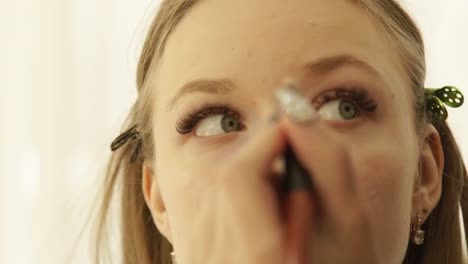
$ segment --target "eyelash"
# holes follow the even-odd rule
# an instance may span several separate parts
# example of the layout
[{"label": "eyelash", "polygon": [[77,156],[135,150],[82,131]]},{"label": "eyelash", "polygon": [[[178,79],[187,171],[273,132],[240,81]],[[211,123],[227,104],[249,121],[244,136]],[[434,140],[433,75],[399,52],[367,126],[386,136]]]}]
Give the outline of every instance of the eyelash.
[{"label": "eyelash", "polygon": [[359,108],[359,111],[363,111],[369,113],[375,112],[377,108],[377,104],[370,96],[366,90],[361,88],[355,87],[350,87],[348,88],[338,88],[327,91],[321,94],[318,98],[313,101],[314,106],[318,109],[324,104],[331,101],[338,100],[342,100],[346,102],[350,102]]},{"label": "eyelash", "polygon": [[[375,112],[377,108],[377,103],[371,98],[366,90],[356,87],[350,87],[348,88],[338,88],[327,91],[323,93],[313,102],[315,107],[318,108],[325,103],[336,100],[343,100],[347,102],[351,102],[357,106],[359,110],[359,114],[362,111],[369,113]],[[176,127],[177,132],[183,135],[190,133],[197,126],[198,122],[206,117],[213,115],[228,115],[232,117],[237,121],[241,121],[242,117],[236,109],[236,108],[226,104],[221,104],[206,104],[193,110],[178,120]],[[243,129],[246,127],[241,124],[241,128]]]},{"label": "eyelash", "polygon": [[[180,119],[177,123],[177,132],[181,134],[187,134],[191,132],[196,126],[200,120],[211,115],[229,115],[237,121],[241,121],[242,117],[236,109],[236,108],[231,106],[227,104],[221,104],[210,104],[204,105],[195,109]],[[244,127],[242,124],[241,126],[242,130]]]}]

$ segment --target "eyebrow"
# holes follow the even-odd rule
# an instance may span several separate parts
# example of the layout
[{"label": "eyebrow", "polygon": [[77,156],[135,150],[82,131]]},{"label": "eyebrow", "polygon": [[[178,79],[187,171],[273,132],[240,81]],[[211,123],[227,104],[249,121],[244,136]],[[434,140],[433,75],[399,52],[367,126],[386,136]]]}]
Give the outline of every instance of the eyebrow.
[{"label": "eyebrow", "polygon": [[[176,95],[171,99],[167,106],[167,111],[170,111],[181,98],[190,94],[200,92],[215,95],[225,95],[231,93],[236,87],[235,83],[229,79],[197,79],[184,84],[178,91]],[[341,55],[337,56],[322,58],[312,62],[306,63],[303,68],[306,72],[318,75],[324,75],[344,66],[353,66],[358,67],[378,76],[381,76],[375,69],[366,62],[362,61],[351,55]]]},{"label": "eyebrow", "polygon": [[223,95],[231,93],[234,89],[235,85],[233,81],[229,79],[199,79],[188,82],[180,88],[178,92],[171,100],[167,108],[169,112],[179,100],[183,97],[189,94],[200,92],[217,95]]},{"label": "eyebrow", "polygon": [[323,58],[316,61],[305,64],[304,68],[306,71],[321,75],[323,75],[338,69],[339,68],[345,66],[355,66],[363,69],[375,75],[381,75],[371,66],[366,62],[359,59],[351,55],[339,55],[341,56],[336,56]]}]

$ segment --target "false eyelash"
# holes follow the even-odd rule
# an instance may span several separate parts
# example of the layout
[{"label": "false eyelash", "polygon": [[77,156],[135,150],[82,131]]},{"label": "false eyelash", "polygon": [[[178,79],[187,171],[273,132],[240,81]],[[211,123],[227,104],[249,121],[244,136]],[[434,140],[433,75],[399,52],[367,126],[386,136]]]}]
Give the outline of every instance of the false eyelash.
[{"label": "false eyelash", "polygon": [[366,90],[360,88],[354,87],[348,88],[338,88],[327,91],[321,94],[313,103],[318,109],[322,105],[328,102],[336,100],[342,100],[353,103],[361,110],[367,112],[371,113],[376,111],[378,104],[371,98]]},{"label": "false eyelash", "polygon": [[228,115],[234,118],[235,120],[240,121],[242,118],[238,111],[234,110],[235,108],[229,105],[225,104],[206,104],[193,110],[185,116],[179,119],[177,122],[176,128],[177,132],[183,135],[189,133],[195,128],[199,121],[208,116],[221,114],[222,115]]}]

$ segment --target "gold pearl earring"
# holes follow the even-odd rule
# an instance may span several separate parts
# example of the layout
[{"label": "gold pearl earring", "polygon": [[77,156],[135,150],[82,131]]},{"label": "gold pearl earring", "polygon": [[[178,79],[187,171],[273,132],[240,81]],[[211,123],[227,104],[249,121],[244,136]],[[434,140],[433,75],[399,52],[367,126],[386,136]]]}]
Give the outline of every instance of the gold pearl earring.
[{"label": "gold pearl earring", "polygon": [[422,220],[420,214],[418,214],[417,217],[417,223],[416,227],[413,228],[413,240],[416,245],[422,245],[424,242],[424,237],[425,233],[424,231],[420,229]]},{"label": "gold pearl earring", "polygon": [[171,260],[172,264],[177,264],[175,253],[173,250],[170,254],[171,258]]}]

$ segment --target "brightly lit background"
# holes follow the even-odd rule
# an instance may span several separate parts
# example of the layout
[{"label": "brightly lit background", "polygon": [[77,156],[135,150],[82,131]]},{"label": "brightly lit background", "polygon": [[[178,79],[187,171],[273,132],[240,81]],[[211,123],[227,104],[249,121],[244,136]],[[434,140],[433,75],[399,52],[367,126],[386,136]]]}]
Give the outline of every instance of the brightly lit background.
[{"label": "brightly lit background", "polygon": [[[123,119],[135,97],[135,68],[145,32],[158,5],[158,1],[88,0],[52,0],[32,1],[2,0],[0,4],[0,163],[0,263],[9,264],[44,263],[64,263],[86,217],[96,182],[110,153],[108,146],[111,140],[118,132]],[[448,84],[458,85],[468,96],[468,0],[406,0],[406,5],[422,28],[427,48],[428,75],[427,86],[438,87]],[[468,106],[458,110],[449,109],[450,115],[449,121],[460,144],[466,160],[468,155]],[[77,244],[78,252],[73,258],[75,263],[89,263],[88,243],[86,239]]]}]

